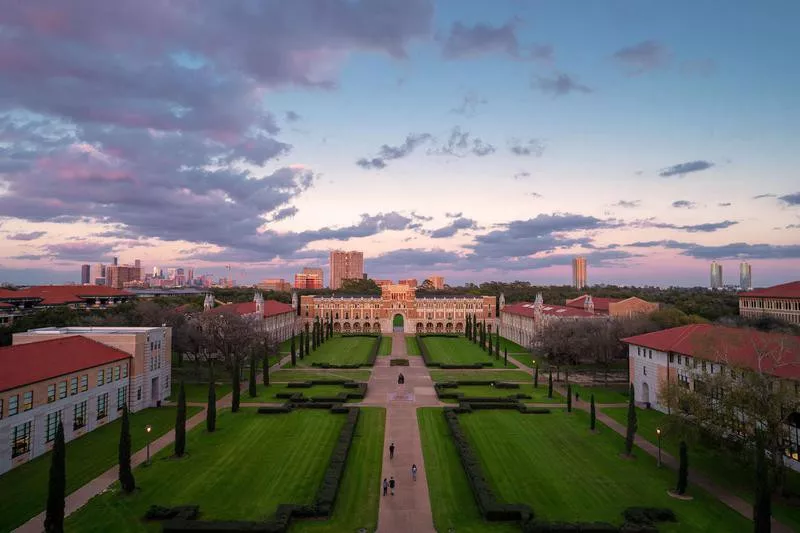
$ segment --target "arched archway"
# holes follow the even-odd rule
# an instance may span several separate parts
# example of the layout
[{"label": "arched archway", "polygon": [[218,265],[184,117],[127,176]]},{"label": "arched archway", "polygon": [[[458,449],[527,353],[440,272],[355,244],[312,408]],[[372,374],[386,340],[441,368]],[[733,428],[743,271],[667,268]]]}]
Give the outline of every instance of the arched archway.
[{"label": "arched archway", "polygon": [[447,322],[445,326],[445,332],[449,334],[449,333],[453,333],[453,325],[451,322]]},{"label": "arched archway", "polygon": [[642,384],[642,400],[645,404],[649,404],[650,402],[650,397],[649,386],[646,382]]},{"label": "arched archway", "polygon": [[423,323],[419,322],[417,322],[416,327],[416,332],[418,333],[422,333],[424,329]]},{"label": "arched archway", "polygon": [[335,322],[334,325],[334,331],[335,333],[339,333],[341,330],[341,325],[339,322]]},{"label": "arched archway", "polygon": [[393,316],[393,331],[398,332],[404,332],[404,318],[402,314],[398,313]]},{"label": "arched archway", "polygon": [[380,323],[376,322],[373,325],[373,332],[376,333],[380,333],[381,329],[380,328]]},{"label": "arched archway", "polygon": [[352,327],[354,332],[359,332],[361,331],[361,327],[359,323],[357,322],[355,322]]}]

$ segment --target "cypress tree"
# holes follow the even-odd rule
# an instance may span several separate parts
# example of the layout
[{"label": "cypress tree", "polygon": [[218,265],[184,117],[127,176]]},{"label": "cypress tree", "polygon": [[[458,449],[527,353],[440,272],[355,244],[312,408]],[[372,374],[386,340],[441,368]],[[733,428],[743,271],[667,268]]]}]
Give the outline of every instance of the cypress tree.
[{"label": "cypress tree", "polygon": [[625,452],[629,457],[632,453],[635,435],[637,428],[637,420],[635,408],[634,391],[633,385],[631,382],[629,392],[629,401],[627,421],[627,429],[625,443]]},{"label": "cypress tree", "polygon": [[476,320],[473,324],[473,343],[476,344],[478,343],[478,339],[479,335],[478,330],[478,324]]},{"label": "cypress tree", "polygon": [[257,363],[256,358],[254,353],[251,353],[249,365],[249,394],[251,398],[256,397],[257,395]]},{"label": "cypress tree", "polygon": [[295,334],[294,329],[292,333],[291,344],[291,363],[294,368],[296,365],[296,351],[295,338]]},{"label": "cypress tree", "polygon": [[596,427],[596,411],[594,395],[592,393],[590,400],[590,428],[593,432]]},{"label": "cypress tree", "polygon": [[239,363],[238,358],[235,357],[234,359],[232,375],[232,401],[231,412],[235,413],[239,411],[240,403],[240,390],[239,367]]},{"label": "cypress tree", "polygon": [[263,384],[265,387],[269,386],[270,382],[269,358],[269,357],[266,351],[263,357],[262,380]]},{"label": "cypress tree", "polygon": [[302,360],[304,357],[304,350],[305,346],[304,339],[304,333],[302,329],[301,330],[299,334],[299,358]]},{"label": "cypress tree", "polygon": [[[505,347],[504,350],[504,366],[507,366],[508,364],[508,358],[507,347]],[[499,355],[498,356],[499,358]]]},{"label": "cypress tree", "polygon": [[312,339],[311,341],[312,351],[315,351],[317,349],[318,341],[318,335],[317,324],[316,320],[315,320],[312,327]]},{"label": "cypress tree", "polygon": [[470,319],[470,315],[466,315],[465,329],[464,333],[466,338],[468,339],[470,338],[471,328]]},{"label": "cypress tree", "polygon": [[182,380],[180,383],[177,408],[176,416],[175,431],[174,453],[176,457],[181,457],[185,454],[186,438],[186,429],[185,425],[186,421],[186,401],[184,384]]},{"label": "cypress tree", "polygon": [[759,430],[756,436],[755,456],[755,494],[753,514],[754,528],[754,533],[769,533],[771,526],[771,491],[769,477],[769,473],[764,451],[765,445],[763,433]]},{"label": "cypress tree", "polygon": [[215,431],[216,423],[216,400],[215,381],[213,368],[213,364],[212,362],[209,372],[209,384],[208,397],[206,423],[207,431],[210,433]]},{"label": "cypress tree", "polygon": [[572,411],[572,391],[571,386],[569,383],[567,386],[567,411],[570,412]]},{"label": "cypress tree", "polygon": [[487,343],[488,349],[488,353],[491,357],[493,354],[493,344],[492,337],[490,334],[488,337],[488,345]]},{"label": "cypress tree", "polygon": [[548,398],[552,399],[553,395],[553,387],[552,370],[550,370],[548,380]]},{"label": "cypress tree", "polygon": [[687,446],[685,441],[681,441],[679,451],[679,464],[678,477],[676,489],[676,493],[680,495],[684,495],[688,484],[688,459]]},{"label": "cypress tree", "polygon": [[[500,342],[499,327],[498,327],[495,338],[495,355],[496,359],[499,359],[500,351],[499,352],[500,346]],[[503,348],[507,357],[507,347]]]},{"label": "cypress tree", "polygon": [[131,442],[128,407],[126,402],[123,406],[118,454],[119,474],[119,479],[122,490],[127,493],[132,492],[135,488],[135,480],[132,473],[131,462]]},{"label": "cypress tree", "polygon": [[538,364],[536,364],[534,370],[534,388],[538,388],[539,369]]},{"label": "cypress tree", "polygon": [[63,533],[64,529],[63,525],[65,513],[65,497],[66,485],[65,456],[65,448],[63,424],[59,421],[56,433],[51,459],[51,464],[49,474],[49,481],[45,523],[44,528],[47,533]]},{"label": "cypress tree", "polygon": [[310,355],[310,328],[308,323],[306,323],[305,326],[305,355]]}]

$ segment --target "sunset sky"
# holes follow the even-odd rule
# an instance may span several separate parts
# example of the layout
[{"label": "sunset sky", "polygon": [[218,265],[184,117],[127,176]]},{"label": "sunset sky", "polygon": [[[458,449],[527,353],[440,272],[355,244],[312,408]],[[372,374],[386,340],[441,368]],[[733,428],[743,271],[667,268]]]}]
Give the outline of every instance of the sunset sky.
[{"label": "sunset sky", "polygon": [[224,275],[229,263],[235,279],[252,283],[266,277],[290,277],[303,266],[326,266],[329,249],[364,250],[366,272],[377,279],[444,275],[449,284],[514,279],[567,285],[573,255],[587,256],[590,283],[678,285],[708,285],[710,260],[722,261],[726,283],[738,283],[738,261],[751,262],[756,287],[800,279],[800,73],[800,1],[731,2],[554,1],[303,0],[258,2],[54,0],[5,3],[0,18],[0,283],[79,282],[81,263],[142,260],[145,267],[193,266],[198,274]]}]

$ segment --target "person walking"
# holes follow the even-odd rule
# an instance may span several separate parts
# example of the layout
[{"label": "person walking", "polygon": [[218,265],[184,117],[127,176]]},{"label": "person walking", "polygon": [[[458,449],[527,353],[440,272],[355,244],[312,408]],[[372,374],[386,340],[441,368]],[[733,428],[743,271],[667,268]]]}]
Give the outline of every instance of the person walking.
[{"label": "person walking", "polygon": [[388,479],[384,478],[382,486],[383,488],[383,496],[386,496],[389,485]]},{"label": "person walking", "polygon": [[411,468],[412,477],[413,481],[416,481],[417,479],[417,465],[415,464],[413,464]]},{"label": "person walking", "polygon": [[395,446],[393,442],[392,442],[389,447],[389,450],[390,460],[393,459],[395,448]]},{"label": "person walking", "polygon": [[392,476],[391,478],[390,476],[389,485],[391,491],[391,495],[394,495],[395,493],[395,480]]}]

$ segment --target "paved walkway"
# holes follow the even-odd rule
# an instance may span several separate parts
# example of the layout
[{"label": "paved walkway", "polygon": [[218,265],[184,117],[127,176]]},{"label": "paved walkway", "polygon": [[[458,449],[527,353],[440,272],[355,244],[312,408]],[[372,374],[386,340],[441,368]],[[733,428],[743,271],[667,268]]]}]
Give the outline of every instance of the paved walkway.
[{"label": "paved walkway", "polygon": [[[393,476],[396,482],[395,494],[381,497],[377,532],[382,533],[435,533],[416,411],[417,407],[439,405],[428,370],[420,356],[407,356],[404,333],[393,333],[392,356],[379,356],[372,371],[367,395],[361,405],[382,406],[387,409],[383,466],[381,480]],[[411,364],[407,367],[389,367],[391,358],[408,358]],[[411,470],[412,463],[418,466],[417,482],[412,481]],[[395,445],[394,458],[390,460],[388,449],[392,441]],[[397,385],[397,377],[401,372],[405,378],[405,386]],[[380,486],[374,490],[382,490]]]}]

